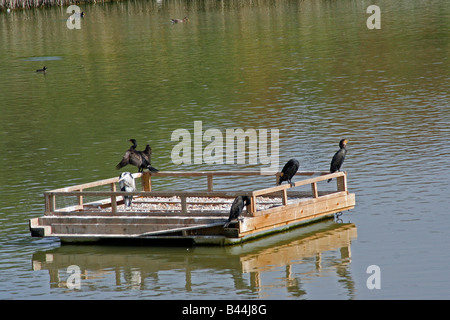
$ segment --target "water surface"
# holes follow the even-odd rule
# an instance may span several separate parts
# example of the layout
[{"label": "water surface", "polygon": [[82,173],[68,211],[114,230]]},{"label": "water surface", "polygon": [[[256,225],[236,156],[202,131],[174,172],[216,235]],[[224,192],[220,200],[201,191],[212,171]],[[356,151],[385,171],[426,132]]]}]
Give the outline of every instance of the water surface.
[{"label": "water surface", "polygon": [[[142,298],[175,299],[211,299],[233,295],[237,298],[287,299],[450,299],[448,273],[449,255],[449,159],[449,2],[441,0],[425,1],[387,1],[251,1],[139,1],[81,6],[86,15],[79,30],[67,29],[65,7],[0,13],[0,182],[0,299]],[[173,131],[182,127],[193,132],[194,121],[202,121],[203,130],[235,128],[280,129],[280,166],[293,156],[301,161],[301,171],[326,170],[341,138],[349,138],[348,155],[343,168],[349,173],[349,189],[356,194],[356,208],[342,216],[344,224],[326,222],[308,230],[297,230],[234,248],[183,248],[61,247],[57,240],[30,238],[27,221],[44,213],[44,190],[117,176],[116,166],[133,137],[143,146],[150,142],[154,153],[153,165],[161,170],[255,170],[261,164],[174,165],[170,153],[176,143],[170,140]],[[67,267],[78,263],[85,273],[80,291],[67,289]],[[367,7],[373,3],[381,7],[381,30],[366,29]],[[381,267],[381,289],[368,290],[366,283],[369,265]],[[171,24],[169,19],[187,16],[191,19],[188,24]],[[34,72],[45,65],[49,69],[45,75]],[[329,245],[314,247],[318,242],[329,240]],[[186,188],[192,187],[188,181],[177,181]],[[175,180],[160,187],[171,189]],[[286,252],[281,260],[276,252]]]}]

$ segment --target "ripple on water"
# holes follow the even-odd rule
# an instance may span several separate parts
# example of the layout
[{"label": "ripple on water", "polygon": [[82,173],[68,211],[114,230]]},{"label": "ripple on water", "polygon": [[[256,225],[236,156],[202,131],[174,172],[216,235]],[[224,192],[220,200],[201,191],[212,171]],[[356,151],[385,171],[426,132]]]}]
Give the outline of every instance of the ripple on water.
[{"label": "ripple on water", "polygon": [[52,61],[63,60],[63,57],[59,56],[42,56],[38,57],[32,57],[24,58],[23,61]]}]

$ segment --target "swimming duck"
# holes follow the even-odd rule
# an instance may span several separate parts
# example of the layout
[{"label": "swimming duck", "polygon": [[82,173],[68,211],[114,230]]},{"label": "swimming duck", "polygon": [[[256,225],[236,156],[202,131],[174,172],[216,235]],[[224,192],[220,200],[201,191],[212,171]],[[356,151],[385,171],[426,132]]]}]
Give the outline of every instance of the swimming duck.
[{"label": "swimming duck", "polygon": [[171,22],[174,23],[184,23],[189,21],[190,20],[186,17],[182,18],[184,19],[171,19]]},{"label": "swimming duck", "polygon": [[43,69],[37,69],[36,72],[41,73],[45,73],[48,68],[45,66],[44,65]]}]

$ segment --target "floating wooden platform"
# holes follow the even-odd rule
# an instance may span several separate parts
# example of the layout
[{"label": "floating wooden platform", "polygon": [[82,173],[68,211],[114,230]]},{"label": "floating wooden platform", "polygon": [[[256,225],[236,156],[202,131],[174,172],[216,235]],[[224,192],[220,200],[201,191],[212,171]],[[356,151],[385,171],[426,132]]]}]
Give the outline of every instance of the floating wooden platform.
[{"label": "floating wooden platform", "polygon": [[[31,235],[37,237],[58,237],[62,243],[85,242],[146,243],[159,240],[163,243],[171,243],[175,241],[185,241],[199,245],[229,245],[301,225],[315,220],[332,217],[334,213],[352,209],[355,205],[355,195],[347,191],[347,172],[338,172],[331,174],[327,172],[298,172],[293,179],[296,183],[250,190],[232,191],[214,191],[214,181],[221,178],[233,178],[234,186],[245,185],[251,177],[258,177],[274,184],[279,174],[265,174],[258,171],[206,171],[202,172],[163,172],[151,173],[147,172],[132,174],[138,182],[140,177],[141,191],[131,192],[117,191],[118,177],[44,192],[45,202],[45,216],[29,220]],[[205,191],[159,191],[152,187],[152,181],[163,177],[186,178],[205,177],[207,186]],[[237,195],[246,195],[252,198],[251,204],[244,210],[241,219],[224,228],[232,202]],[[127,195],[133,195],[133,203],[131,208],[125,208],[122,197]],[[335,190],[319,191],[321,183],[326,190],[332,185]],[[333,182],[329,184],[325,181],[333,177]],[[302,181],[297,178],[307,176]],[[92,190],[104,188],[108,190]]]}]

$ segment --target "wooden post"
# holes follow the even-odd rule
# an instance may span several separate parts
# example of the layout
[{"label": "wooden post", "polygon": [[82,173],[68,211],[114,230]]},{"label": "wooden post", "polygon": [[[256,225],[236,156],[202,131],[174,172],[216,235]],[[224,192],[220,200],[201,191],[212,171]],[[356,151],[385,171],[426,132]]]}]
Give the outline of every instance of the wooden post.
[{"label": "wooden post", "polygon": [[318,198],[318,193],[317,184],[318,183],[315,182],[311,183],[312,193],[313,198]]},{"label": "wooden post", "polygon": [[212,175],[208,175],[207,178],[208,191],[213,191],[213,177]]},{"label": "wooden post", "polygon": [[253,196],[252,194],[251,198],[251,202],[249,206],[247,207],[250,207],[250,215],[254,216],[254,214],[256,211],[256,196]]},{"label": "wooden post", "polygon": [[111,195],[111,204],[112,214],[116,214],[117,210],[117,204],[116,197],[115,195]]},{"label": "wooden post", "polygon": [[181,212],[183,213],[187,213],[187,207],[186,196],[182,196],[184,195],[180,196],[181,204]]},{"label": "wooden post", "polygon": [[[83,208],[83,196],[81,195],[76,196],[78,197],[78,205],[82,207],[80,208]],[[78,190],[81,192],[84,190],[82,189]]]},{"label": "wooden post", "polygon": [[55,200],[55,196],[51,194],[46,193],[45,196],[45,212],[47,213],[55,211],[56,202]]},{"label": "wooden post", "polygon": [[283,189],[282,194],[282,201],[283,205],[287,205],[288,204],[287,189]]},{"label": "wooden post", "polygon": [[50,210],[49,197],[47,193],[44,193],[45,203],[45,213],[49,212]]},{"label": "wooden post", "polygon": [[141,180],[142,178],[142,185],[143,191],[151,192],[151,176],[150,172],[143,172],[142,175]]},{"label": "wooden post", "polygon": [[251,212],[251,204],[250,204],[246,206],[245,205],[247,215],[252,215]]},{"label": "wooden post", "polygon": [[343,191],[347,192],[347,188],[346,173],[342,176],[336,178],[337,182],[337,191]]}]

